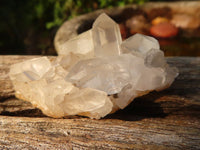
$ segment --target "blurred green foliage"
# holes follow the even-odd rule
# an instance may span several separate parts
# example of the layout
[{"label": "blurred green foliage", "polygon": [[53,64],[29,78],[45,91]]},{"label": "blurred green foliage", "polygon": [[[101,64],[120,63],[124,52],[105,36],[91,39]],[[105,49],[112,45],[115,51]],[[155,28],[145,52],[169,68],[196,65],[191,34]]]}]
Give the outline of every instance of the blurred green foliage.
[{"label": "blurred green foliage", "polygon": [[[52,39],[53,39],[56,29],[66,20],[74,17],[81,14],[86,13],[93,11],[97,9],[119,6],[136,3],[137,4],[141,4],[149,0],[1,0],[0,3],[0,50],[1,48],[0,54],[41,54],[41,49],[47,48],[48,43],[53,43]],[[51,41],[47,41],[43,40],[48,36]]]},{"label": "blurred green foliage", "polygon": [[[51,9],[52,13],[51,15],[52,15],[53,20],[49,21],[51,22],[46,22],[46,28],[49,29],[55,26],[57,26],[61,25],[64,20],[69,19],[81,14],[90,12],[94,10],[99,9],[110,7],[119,6],[123,6],[127,4],[131,4],[135,3],[138,4],[142,4],[149,0],[50,0],[46,1],[42,0],[38,0],[40,1],[35,5],[35,8],[36,14],[38,18],[42,18],[43,17],[47,10]],[[51,6],[51,8],[47,7],[50,6]]]}]

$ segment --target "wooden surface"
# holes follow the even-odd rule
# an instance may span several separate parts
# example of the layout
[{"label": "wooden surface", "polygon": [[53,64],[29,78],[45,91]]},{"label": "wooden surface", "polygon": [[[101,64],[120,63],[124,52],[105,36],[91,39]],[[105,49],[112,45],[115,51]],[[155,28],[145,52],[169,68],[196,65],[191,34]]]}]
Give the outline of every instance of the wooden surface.
[{"label": "wooden surface", "polygon": [[180,74],[179,76],[169,89],[159,92],[153,92],[147,95],[134,100],[129,107],[114,114],[100,120],[93,120],[86,118],[76,117],[72,117],[60,119],[55,119],[44,116],[41,111],[33,107],[30,103],[19,100],[14,97],[14,93],[11,82],[8,77],[9,66],[14,63],[23,61],[37,56],[0,56],[0,149],[85,149],[168,149],[200,149],[200,58],[184,57],[176,57],[167,59],[170,64],[179,68]]}]

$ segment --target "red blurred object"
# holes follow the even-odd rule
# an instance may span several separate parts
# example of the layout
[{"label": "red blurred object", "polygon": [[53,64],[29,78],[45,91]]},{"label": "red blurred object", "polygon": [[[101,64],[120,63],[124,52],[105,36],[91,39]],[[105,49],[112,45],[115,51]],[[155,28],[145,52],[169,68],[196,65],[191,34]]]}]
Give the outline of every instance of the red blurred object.
[{"label": "red blurred object", "polygon": [[168,38],[176,36],[178,33],[178,28],[173,25],[172,24],[167,22],[165,22],[155,25],[153,25],[150,29],[151,36],[152,35],[156,37],[164,38]]},{"label": "red blurred object", "polygon": [[124,24],[119,24],[119,26],[122,38],[124,41],[127,37],[127,31],[128,33],[127,29]]}]

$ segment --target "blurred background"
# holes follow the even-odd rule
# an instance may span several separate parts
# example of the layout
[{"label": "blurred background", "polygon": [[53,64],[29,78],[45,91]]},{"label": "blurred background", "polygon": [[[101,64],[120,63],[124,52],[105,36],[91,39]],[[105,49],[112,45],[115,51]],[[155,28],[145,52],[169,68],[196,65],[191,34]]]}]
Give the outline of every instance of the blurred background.
[{"label": "blurred background", "polygon": [[[149,2],[173,2],[175,1],[163,0],[158,1],[154,0],[33,0],[0,0],[0,54],[3,55],[17,54],[22,55],[57,55],[53,43],[54,37],[58,29],[62,24],[64,22],[82,14],[92,12],[98,9],[108,9],[114,7],[124,7],[132,4],[143,5]],[[162,48],[167,56],[200,56],[200,16],[196,15],[196,11],[188,13],[173,14],[173,11],[168,7],[164,7],[159,9],[153,9],[147,13],[142,10],[137,10],[136,12],[130,13],[129,17],[119,23],[120,28],[123,39],[124,39],[136,33],[142,33],[156,37],[159,41]]]}]

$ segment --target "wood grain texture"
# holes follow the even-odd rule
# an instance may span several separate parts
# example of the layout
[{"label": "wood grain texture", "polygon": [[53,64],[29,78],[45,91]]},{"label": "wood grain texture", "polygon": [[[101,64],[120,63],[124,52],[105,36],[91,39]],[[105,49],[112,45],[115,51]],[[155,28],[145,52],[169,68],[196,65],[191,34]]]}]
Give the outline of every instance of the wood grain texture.
[{"label": "wood grain texture", "polygon": [[154,92],[136,99],[125,109],[119,111],[100,120],[94,120],[77,116],[60,119],[55,119],[47,117],[39,110],[33,107],[30,103],[19,100],[14,97],[14,91],[8,76],[9,66],[14,63],[22,61],[39,56],[0,56],[0,149],[85,149],[200,149],[200,58],[182,57],[167,58],[167,60],[171,65],[179,68],[180,74],[170,88],[160,92]]}]

